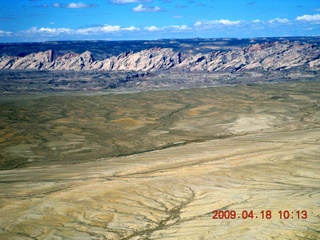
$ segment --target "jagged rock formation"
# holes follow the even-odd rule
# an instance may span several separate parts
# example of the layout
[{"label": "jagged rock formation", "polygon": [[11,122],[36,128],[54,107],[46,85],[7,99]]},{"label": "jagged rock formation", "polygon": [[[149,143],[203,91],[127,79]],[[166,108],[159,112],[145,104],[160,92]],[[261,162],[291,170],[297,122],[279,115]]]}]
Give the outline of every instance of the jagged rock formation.
[{"label": "jagged rock formation", "polygon": [[100,70],[111,71],[115,70],[132,71],[151,71],[173,69],[191,71],[209,71],[207,72],[222,71],[261,70],[267,71],[270,70],[277,70],[290,69],[298,67],[305,69],[316,70],[320,70],[320,50],[317,45],[313,45],[304,43],[290,43],[292,42],[283,43],[275,42],[271,43],[267,42],[262,44],[256,44],[240,49],[236,49],[224,52],[220,51],[212,52],[208,54],[199,54],[193,55],[176,52],[169,48],[154,48],[134,53],[132,52],[126,52],[118,56],[114,56],[103,60],[95,60],[89,50],[81,54],[69,53],[55,58],[52,50],[31,54],[23,57],[7,56],[0,58],[0,69],[25,69],[48,70],[72,70],[76,71],[87,70]]},{"label": "jagged rock formation", "polygon": [[288,69],[296,67],[301,67],[315,69],[319,69],[320,65],[319,64],[320,51],[318,47],[314,45],[304,44],[290,44],[292,43],[282,44],[275,42],[276,43],[255,44],[240,50],[234,50],[227,52],[215,52],[205,55],[198,55],[190,57],[181,63],[179,67],[186,68],[190,68],[190,70],[206,70],[210,72],[214,71],[229,70],[233,71],[244,70],[262,69],[266,71],[271,70],[275,70]]}]

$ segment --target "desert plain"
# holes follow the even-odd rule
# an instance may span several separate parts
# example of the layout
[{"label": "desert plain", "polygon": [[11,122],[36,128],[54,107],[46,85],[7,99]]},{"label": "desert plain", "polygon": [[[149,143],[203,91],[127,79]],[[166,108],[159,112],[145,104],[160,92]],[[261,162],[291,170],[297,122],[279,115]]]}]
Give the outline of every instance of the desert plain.
[{"label": "desert plain", "polygon": [[[320,235],[320,83],[316,82],[292,83],[255,84],[206,88],[100,94],[78,93],[14,96],[7,95],[0,100],[0,239],[132,239],[319,239]],[[220,217],[213,219],[213,210],[237,212],[235,218]],[[249,217],[244,213],[252,211],[253,215]]]}]

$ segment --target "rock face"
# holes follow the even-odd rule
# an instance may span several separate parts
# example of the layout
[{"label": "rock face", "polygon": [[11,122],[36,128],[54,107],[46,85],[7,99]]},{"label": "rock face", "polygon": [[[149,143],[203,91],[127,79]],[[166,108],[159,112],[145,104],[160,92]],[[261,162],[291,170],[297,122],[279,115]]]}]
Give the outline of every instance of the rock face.
[{"label": "rock face", "polygon": [[47,70],[72,70],[76,71],[87,70],[101,70],[112,71],[116,70],[131,71],[151,71],[173,69],[189,71],[206,71],[210,72],[221,71],[262,70],[266,71],[273,70],[281,70],[299,67],[305,69],[316,70],[320,70],[320,50],[318,46],[304,43],[281,43],[277,42],[271,43],[267,42],[262,44],[256,44],[240,49],[236,49],[224,52],[220,51],[212,52],[208,54],[198,54],[194,55],[175,52],[169,48],[153,48],[134,53],[128,52],[102,60],[95,60],[89,50],[81,54],[70,53],[54,58],[54,54],[52,50],[31,54],[23,57],[9,56],[0,58],[0,69],[24,69]]},{"label": "rock face", "polygon": [[210,72],[214,71],[229,70],[234,71],[245,70],[262,69],[266,71],[271,70],[275,70],[288,69],[296,67],[302,67],[315,69],[319,69],[319,60],[320,52],[317,46],[306,44],[282,44],[275,42],[276,43],[255,44],[240,50],[234,50],[227,52],[215,52],[205,55],[192,56],[181,63],[179,67],[189,67],[191,71],[194,70],[206,70]]}]

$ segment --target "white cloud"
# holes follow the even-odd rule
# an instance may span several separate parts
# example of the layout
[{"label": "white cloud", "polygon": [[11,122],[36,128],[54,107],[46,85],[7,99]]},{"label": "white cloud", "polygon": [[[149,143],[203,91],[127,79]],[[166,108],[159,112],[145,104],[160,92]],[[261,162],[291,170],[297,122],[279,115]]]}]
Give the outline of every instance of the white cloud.
[{"label": "white cloud", "polygon": [[53,35],[66,34],[70,34],[74,31],[68,28],[41,28],[39,29],[35,27],[34,27],[30,29],[29,28],[29,33],[35,33],[46,34]]},{"label": "white cloud", "polygon": [[213,23],[220,23],[224,25],[236,25],[240,23],[240,21],[234,21],[226,20],[222,19],[222,20],[213,21]]},{"label": "white cloud", "polygon": [[279,18],[276,18],[271,20],[268,22],[272,24],[277,23],[289,23],[290,21],[288,19],[284,18],[283,19]]},{"label": "white cloud", "polygon": [[133,26],[129,26],[131,27],[123,28],[122,29],[122,30],[129,31],[133,31],[140,30],[140,29]]},{"label": "white cloud", "polygon": [[193,29],[191,28],[186,25],[180,25],[182,26],[176,25],[172,25],[170,26],[166,26],[159,28],[155,26],[149,26],[144,28],[144,30],[152,32],[157,31],[162,31],[164,30],[169,32],[170,31],[185,31]]},{"label": "white cloud", "polygon": [[148,31],[157,31],[161,30],[161,28],[157,28],[156,26],[150,26],[143,28]]},{"label": "white cloud", "polygon": [[132,9],[132,11],[137,12],[158,12],[163,10],[163,9],[157,6],[153,7],[146,7],[141,4],[138,5],[138,6]]},{"label": "white cloud", "polygon": [[79,3],[71,3],[67,5],[67,8],[86,8],[89,6],[81,2]]},{"label": "white cloud", "polygon": [[69,8],[73,9],[90,8],[98,6],[95,4],[85,4],[81,2],[75,3],[64,4],[55,2],[55,3],[52,4],[53,7],[58,8]]},{"label": "white cloud", "polygon": [[183,25],[179,26],[170,26],[170,28],[181,31],[191,30],[191,28],[190,28],[186,25]]},{"label": "white cloud", "polygon": [[127,27],[123,27],[116,25],[105,25],[100,27],[95,27],[82,29],[76,30],[76,32],[74,33],[86,35],[91,34],[107,33],[111,33],[123,31],[135,31],[140,29],[133,26]]},{"label": "white cloud", "polygon": [[0,30],[0,36],[9,36],[13,33],[11,32]]},{"label": "white cloud", "polygon": [[320,22],[320,14],[316,14],[312,15],[307,15],[299,16],[295,19],[298,21],[314,22]]},{"label": "white cloud", "polygon": [[220,20],[203,21],[198,21],[195,23],[194,24],[195,27],[212,27],[216,25],[226,25],[228,26],[241,24],[240,23],[244,21],[232,21],[224,19],[222,19]]},{"label": "white cloud", "polygon": [[[25,33],[29,35],[36,35],[38,34],[48,36],[67,35],[65,34],[74,35],[81,35],[98,34],[113,33],[117,32],[130,31],[130,32],[140,30],[140,29],[133,26],[127,27],[123,27],[116,25],[103,25],[105,26],[79,29],[59,28],[48,28],[50,27],[41,28],[33,27],[26,31],[22,31],[22,33]],[[0,37],[1,35],[1,30],[0,32]]]}]

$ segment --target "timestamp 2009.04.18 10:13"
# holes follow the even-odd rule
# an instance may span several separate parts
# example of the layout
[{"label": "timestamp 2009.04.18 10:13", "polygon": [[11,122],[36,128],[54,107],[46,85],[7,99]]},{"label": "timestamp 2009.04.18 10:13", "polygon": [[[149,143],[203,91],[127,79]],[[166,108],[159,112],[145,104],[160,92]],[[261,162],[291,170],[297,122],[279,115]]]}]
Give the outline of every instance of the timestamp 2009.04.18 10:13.
[{"label": "timestamp 2009.04.18 10:13", "polygon": [[275,217],[279,219],[307,219],[308,217],[308,211],[306,210],[297,210],[293,211],[285,210],[280,210],[275,212],[270,210],[263,210],[259,211],[247,210],[238,211],[232,210],[215,210],[211,213],[213,214],[212,219],[271,219]]}]

